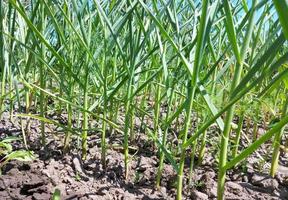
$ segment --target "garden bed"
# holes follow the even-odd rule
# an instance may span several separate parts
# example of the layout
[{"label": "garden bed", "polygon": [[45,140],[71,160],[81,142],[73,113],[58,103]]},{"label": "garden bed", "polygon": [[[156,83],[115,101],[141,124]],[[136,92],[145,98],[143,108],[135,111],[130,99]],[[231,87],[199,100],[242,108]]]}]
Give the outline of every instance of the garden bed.
[{"label": "garden bed", "polygon": [[[11,161],[2,168],[2,175],[0,178],[0,199],[33,199],[38,200],[51,198],[56,188],[60,190],[62,200],[74,199],[149,199],[175,199],[176,190],[175,186],[176,182],[176,174],[169,162],[165,162],[160,189],[155,189],[155,179],[158,166],[158,160],[157,151],[153,148],[152,144],[144,133],[139,133],[131,151],[130,171],[128,181],[124,177],[124,170],[123,151],[120,145],[122,136],[117,133],[107,142],[110,146],[107,151],[107,168],[104,170],[101,164],[100,134],[90,134],[88,141],[89,150],[86,160],[82,161],[80,152],[76,148],[67,154],[62,154],[63,143],[59,134],[53,134],[56,128],[51,125],[47,125],[47,145],[44,149],[40,144],[39,127],[40,123],[32,119],[29,137],[30,150],[34,152],[36,158],[30,162]],[[260,157],[266,155],[265,149],[269,149],[270,144],[265,144],[244,163],[228,173],[225,194],[227,199],[288,199],[288,168],[280,165],[279,171],[275,179],[269,177],[267,172],[268,168],[264,165],[259,168]],[[210,143],[211,146],[207,152],[201,165],[195,167],[191,185],[187,184],[187,177],[185,178],[183,194],[184,199],[215,199],[217,194],[217,168],[215,165],[215,158],[213,150],[213,139]],[[3,118],[0,124],[0,135],[2,139],[9,136],[17,136],[21,137],[21,129],[16,117],[14,123],[10,123],[8,113],[4,113]],[[280,158],[280,163],[284,165],[288,163],[288,157],[284,155]],[[13,142],[14,149],[19,149],[23,148],[22,142]],[[185,170],[188,175],[189,160],[187,160]],[[208,138],[212,138],[213,130],[208,133]],[[73,140],[75,146],[77,146],[77,141]],[[134,130],[139,130],[137,125]]]}]

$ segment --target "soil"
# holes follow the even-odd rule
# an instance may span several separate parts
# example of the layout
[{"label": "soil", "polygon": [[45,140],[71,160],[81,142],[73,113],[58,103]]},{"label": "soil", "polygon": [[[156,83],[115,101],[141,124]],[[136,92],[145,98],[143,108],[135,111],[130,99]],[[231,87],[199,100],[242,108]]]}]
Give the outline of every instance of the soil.
[{"label": "soil", "polygon": [[[131,150],[130,172],[128,180],[124,180],[124,168],[123,155],[121,149],[121,134],[114,133],[113,140],[108,141],[109,147],[107,151],[107,168],[103,169],[100,160],[100,136],[99,132],[90,133],[88,144],[90,148],[86,160],[82,161],[80,157],[80,150],[75,149],[68,154],[63,154],[62,150],[63,134],[52,125],[46,125],[46,138],[47,146],[42,148],[39,141],[40,125],[38,121],[32,120],[29,136],[29,146],[37,158],[33,161],[29,162],[11,161],[2,168],[2,174],[0,178],[0,199],[39,200],[50,199],[57,187],[61,193],[61,200],[112,199],[175,199],[176,190],[175,186],[176,180],[176,174],[173,168],[169,163],[165,163],[161,185],[157,191],[154,186],[158,160],[157,151],[152,147],[153,142],[143,134],[138,134]],[[261,200],[276,199],[288,199],[288,180],[287,155],[281,155],[279,171],[275,179],[268,176],[266,161],[261,166],[261,156],[269,161],[270,157],[265,157],[271,144],[265,144],[260,150],[256,152],[243,164],[234,169],[229,171],[226,182],[226,199],[257,199]],[[217,166],[215,162],[217,146],[212,143],[215,136],[215,128],[208,132],[208,150],[201,165],[197,166],[193,172],[191,185],[187,184],[187,178],[183,194],[183,199],[216,199],[217,187]],[[0,123],[0,139],[10,136],[21,136],[19,117],[14,119],[14,123],[10,122],[8,113],[4,113],[3,118]],[[20,149],[24,147],[21,142],[13,142],[14,149]],[[70,144],[76,146],[79,142],[75,137]],[[186,173],[188,175],[189,162],[187,160]],[[243,142],[242,148],[248,145]],[[136,124],[135,130],[139,131]]]}]

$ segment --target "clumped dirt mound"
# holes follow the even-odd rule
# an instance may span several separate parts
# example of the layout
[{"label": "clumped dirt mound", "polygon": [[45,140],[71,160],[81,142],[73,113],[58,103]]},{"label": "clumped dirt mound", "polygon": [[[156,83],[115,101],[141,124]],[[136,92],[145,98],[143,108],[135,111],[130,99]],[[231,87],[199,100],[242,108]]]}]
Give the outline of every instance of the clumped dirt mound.
[{"label": "clumped dirt mound", "polygon": [[[67,155],[58,160],[51,158],[45,161],[38,159],[33,162],[25,163],[14,161],[5,166],[0,181],[0,199],[28,199],[41,200],[50,199],[53,192],[57,187],[61,192],[62,199],[86,199],[171,199],[175,199],[175,189],[173,186],[175,180],[175,173],[170,165],[166,165],[164,170],[163,185],[159,190],[154,190],[154,179],[157,168],[156,167],[157,161],[155,157],[143,157],[136,158],[132,161],[131,174],[128,181],[124,181],[123,174],[123,169],[122,154],[112,150],[108,152],[108,166],[105,172],[101,168],[101,164],[95,159],[92,163],[92,158],[82,163],[78,155]],[[228,180],[226,184],[226,199],[288,199],[288,195],[287,187],[280,185],[277,180],[256,173],[246,182]],[[185,199],[215,199],[217,190],[216,177],[216,173],[208,166],[196,169],[193,177],[194,183],[192,188],[185,188]],[[95,157],[99,156],[97,152]]]},{"label": "clumped dirt mound", "polygon": [[[18,161],[12,161],[3,168],[3,174],[0,180],[0,199],[32,199],[39,200],[50,199],[55,188],[60,188],[62,199],[124,199],[173,199],[173,194],[165,189],[164,187],[159,190],[154,190],[153,182],[156,168],[151,166],[155,162],[153,159],[143,157],[137,162],[141,165],[131,167],[131,173],[136,173],[130,176],[130,180],[124,182],[123,173],[123,164],[120,160],[122,154],[115,151],[109,151],[108,155],[109,163],[106,171],[102,170],[99,163],[89,160],[84,163],[82,163],[78,155],[67,155],[58,160],[53,158],[43,161],[38,159],[33,162],[24,164]],[[136,160],[131,162],[136,164]],[[169,170],[164,171],[169,172]]]},{"label": "clumped dirt mound", "polygon": [[[57,187],[61,192],[61,199],[65,200],[112,199],[126,200],[133,199],[153,199],[158,200],[163,199],[175,199],[176,190],[175,186],[176,180],[176,174],[169,162],[165,164],[161,186],[157,191],[155,188],[155,180],[158,164],[157,152],[150,146],[147,138],[138,137],[134,146],[135,148],[131,150],[130,171],[129,179],[124,181],[124,167],[123,156],[121,148],[121,135],[114,134],[113,140],[107,141],[110,146],[107,152],[107,168],[104,170],[100,162],[100,153],[99,134],[95,133],[89,137],[89,149],[87,160],[82,161],[76,148],[70,154],[62,155],[62,142],[60,137],[52,133],[55,127],[51,127],[47,128],[47,137],[47,145],[44,150],[39,144],[39,130],[33,127],[38,127],[39,122],[33,120],[31,132],[29,137],[30,145],[37,158],[32,162],[23,163],[18,161],[12,161],[3,167],[0,179],[0,199],[39,200],[51,199],[53,192]],[[227,178],[225,195],[227,199],[258,199],[262,200],[276,199],[288,199],[288,168],[280,166],[279,173],[275,179],[269,177],[265,171],[259,172],[254,171],[254,166],[258,161],[257,154],[253,154],[242,167],[229,171]],[[183,195],[184,199],[216,199],[217,189],[217,176],[214,153],[212,151],[206,155],[201,166],[198,166],[193,173],[191,185],[185,184],[184,193]],[[21,136],[21,132],[17,124],[11,124],[8,119],[4,117],[0,124],[0,139],[10,136]],[[13,143],[15,149],[23,148],[20,142]],[[187,162],[186,174],[188,174],[189,160]],[[287,158],[281,162],[287,164]],[[78,143],[75,139],[74,143]]]},{"label": "clumped dirt mound", "polygon": [[4,167],[4,174],[1,178],[0,185],[0,195],[1,199],[50,199],[51,188],[52,186],[48,178],[39,174],[41,169],[39,166],[34,168],[34,163],[30,164],[21,164],[16,162],[12,162]]}]

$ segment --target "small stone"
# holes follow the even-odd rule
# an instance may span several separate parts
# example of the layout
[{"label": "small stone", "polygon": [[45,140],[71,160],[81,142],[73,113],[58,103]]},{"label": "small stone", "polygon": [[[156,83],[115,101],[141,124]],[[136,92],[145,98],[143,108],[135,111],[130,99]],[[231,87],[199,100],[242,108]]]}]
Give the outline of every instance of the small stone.
[{"label": "small stone", "polygon": [[210,171],[206,173],[206,176],[208,176],[212,179],[214,179],[216,175],[214,171]]},{"label": "small stone", "polygon": [[43,200],[50,199],[51,198],[50,194],[44,193],[34,193],[33,196],[33,200]]},{"label": "small stone", "polygon": [[69,195],[73,194],[73,190],[72,190],[68,188],[66,190],[66,194]]},{"label": "small stone", "polygon": [[233,174],[231,178],[232,181],[240,181],[241,177],[239,174]]},{"label": "small stone", "polygon": [[258,131],[258,135],[261,136],[261,135],[265,134],[265,129],[261,128],[259,128]]},{"label": "small stone", "polygon": [[217,187],[215,183],[211,189],[210,188],[209,196],[213,198],[217,197]]},{"label": "small stone", "polygon": [[279,164],[277,171],[278,173],[283,175],[284,177],[288,177],[288,167],[287,167],[280,165]]},{"label": "small stone", "polygon": [[72,184],[73,182],[73,181],[69,176],[65,176],[67,177],[64,177],[62,182],[65,183],[67,183]]},{"label": "small stone", "polygon": [[246,176],[243,176],[242,181],[247,183],[249,181],[248,176],[244,175]]},{"label": "small stone", "polygon": [[227,182],[226,185],[227,190],[229,190],[231,192],[235,194],[238,194],[242,192],[243,190],[243,188],[238,183],[232,182]]},{"label": "small stone", "polygon": [[254,174],[251,179],[251,183],[256,186],[262,187],[270,191],[271,192],[272,192],[276,189],[277,189],[279,185],[278,181],[268,176],[262,176],[258,174]]},{"label": "small stone", "polygon": [[80,158],[77,156],[75,156],[72,161],[75,171],[82,172],[83,172],[82,164]]},{"label": "small stone", "polygon": [[7,172],[7,175],[12,176],[18,176],[16,175],[20,173],[18,169],[16,168],[14,168],[10,170]]},{"label": "small stone", "polygon": [[204,193],[198,191],[194,189],[193,191],[192,189],[191,195],[191,199],[196,200],[208,200],[208,195]]},{"label": "small stone", "polygon": [[150,158],[151,157],[146,157],[142,156],[139,161],[139,165],[137,169],[137,171],[142,172],[143,172],[150,168],[156,164],[155,160]]},{"label": "small stone", "polygon": [[87,176],[86,175],[84,171],[82,162],[79,156],[75,156],[72,161],[74,169],[75,169],[75,173],[79,175],[80,176],[82,180],[87,181],[89,181],[89,177]]},{"label": "small stone", "polygon": [[204,192],[211,198],[217,197],[217,184],[215,180],[213,179],[215,176],[215,172],[211,171],[206,173],[205,173],[202,178],[202,179],[204,183],[204,188],[203,192]]},{"label": "small stone", "polygon": [[6,188],[4,183],[1,179],[0,184],[0,191],[4,191]]},{"label": "small stone", "polygon": [[142,122],[140,118],[136,117],[135,116],[134,123],[136,127],[140,127],[140,126]]},{"label": "small stone", "polygon": [[280,196],[280,192],[276,190],[274,190],[273,193],[273,195],[278,196]]},{"label": "small stone", "polygon": [[167,192],[167,191],[166,187],[161,187],[160,190],[162,194],[166,194]]},{"label": "small stone", "polygon": [[277,179],[279,183],[285,186],[288,186],[288,168],[284,166],[279,165],[277,171],[275,178]]}]

